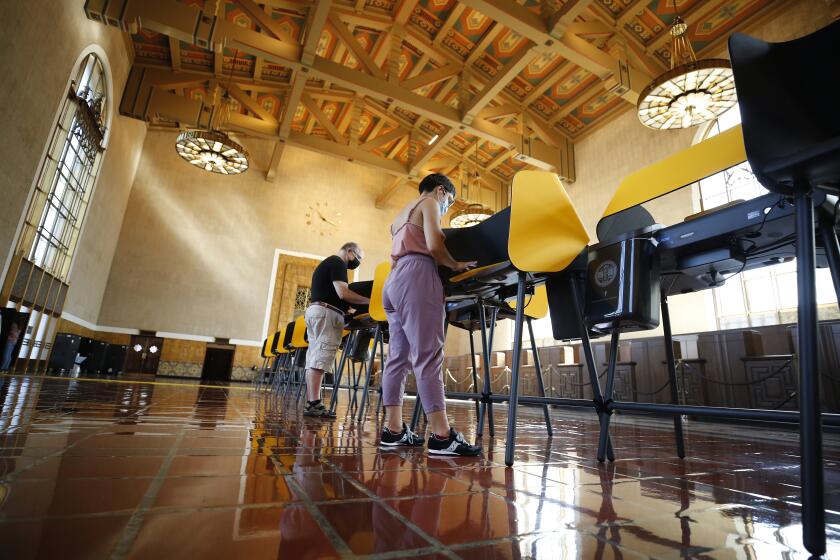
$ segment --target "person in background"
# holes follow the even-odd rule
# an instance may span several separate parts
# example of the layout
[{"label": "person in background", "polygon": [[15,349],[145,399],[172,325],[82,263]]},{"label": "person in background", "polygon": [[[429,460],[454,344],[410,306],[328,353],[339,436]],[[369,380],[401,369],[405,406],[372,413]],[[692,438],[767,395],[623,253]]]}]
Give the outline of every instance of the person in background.
[{"label": "person in background", "polygon": [[369,303],[369,298],[356,293],[349,288],[347,271],[357,269],[365,255],[362,249],[356,242],[348,242],[343,245],[338,253],[327,258],[318,265],[312,275],[311,290],[311,302],[305,312],[305,320],[309,344],[306,357],[306,369],[307,403],[304,410],[304,415],[314,417],[334,417],[321,401],[320,396],[321,384],[324,372],[332,372],[337,351],[341,341],[345,315],[352,304],[364,305]]},{"label": "person in background", "polygon": [[2,360],[0,360],[0,371],[8,371],[12,364],[12,354],[17,344],[21,331],[20,327],[16,320],[12,320],[9,329],[2,352]]},{"label": "person in background", "polygon": [[456,271],[463,271],[475,266],[476,262],[460,262],[455,260],[445,247],[440,221],[454,200],[455,188],[446,175],[430,174],[419,183],[419,197],[402,208],[391,227],[392,243],[392,270],[384,286],[383,303],[389,326],[389,354],[382,376],[382,392],[386,415],[380,438],[380,447],[421,446],[425,440],[411,431],[402,419],[402,403],[407,372],[410,368],[415,375],[418,394],[426,414],[430,431],[427,448],[430,454],[443,455],[478,456],[481,448],[470,444],[449,424],[444,397],[443,373],[445,304],[443,288],[438,271],[438,264]]}]

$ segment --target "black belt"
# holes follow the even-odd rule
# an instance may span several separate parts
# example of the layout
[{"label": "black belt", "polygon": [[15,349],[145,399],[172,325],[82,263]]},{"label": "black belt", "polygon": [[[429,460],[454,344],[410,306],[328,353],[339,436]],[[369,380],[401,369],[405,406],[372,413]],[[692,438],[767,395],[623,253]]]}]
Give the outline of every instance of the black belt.
[{"label": "black belt", "polygon": [[310,305],[323,307],[334,311],[342,315],[342,317],[345,313],[344,311],[336,307],[326,303],[317,301],[315,302],[311,302]]}]

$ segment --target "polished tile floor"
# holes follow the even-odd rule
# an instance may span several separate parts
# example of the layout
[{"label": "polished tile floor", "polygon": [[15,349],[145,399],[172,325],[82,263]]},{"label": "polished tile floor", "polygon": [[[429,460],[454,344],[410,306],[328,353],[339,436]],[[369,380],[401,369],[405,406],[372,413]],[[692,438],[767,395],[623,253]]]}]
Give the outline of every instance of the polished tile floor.
[{"label": "polished tile floor", "polygon": [[[0,557],[12,559],[53,558],[205,558],[282,559],[370,557],[429,559],[588,558],[607,559],[668,558],[741,559],[806,558],[801,542],[796,433],[692,421],[687,426],[688,459],[681,461],[674,454],[668,423],[649,418],[615,416],[613,434],[618,461],[603,466],[594,461],[598,426],[591,411],[552,410],[555,437],[546,438],[541,414],[522,407],[515,468],[503,467],[505,406],[496,406],[497,437],[484,439],[483,459],[431,459],[421,451],[381,452],[376,448],[377,424],[373,419],[360,426],[349,419],[343,406],[336,422],[302,419],[294,405],[274,412],[246,386],[210,387],[159,379],[152,383],[128,376],[119,380],[1,377],[0,404]],[[830,557],[840,558],[840,436],[826,435],[826,497]],[[473,438],[475,417],[473,405],[452,402],[450,412],[458,428]]]}]

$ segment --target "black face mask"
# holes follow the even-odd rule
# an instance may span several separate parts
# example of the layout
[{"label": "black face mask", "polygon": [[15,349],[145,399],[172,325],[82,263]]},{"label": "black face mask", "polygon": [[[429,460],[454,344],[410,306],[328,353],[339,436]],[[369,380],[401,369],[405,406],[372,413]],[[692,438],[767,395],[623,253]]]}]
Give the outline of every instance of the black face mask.
[{"label": "black face mask", "polygon": [[353,270],[358,268],[361,264],[360,260],[356,257],[355,256],[352,260],[348,261],[347,265],[347,269],[349,270]]}]

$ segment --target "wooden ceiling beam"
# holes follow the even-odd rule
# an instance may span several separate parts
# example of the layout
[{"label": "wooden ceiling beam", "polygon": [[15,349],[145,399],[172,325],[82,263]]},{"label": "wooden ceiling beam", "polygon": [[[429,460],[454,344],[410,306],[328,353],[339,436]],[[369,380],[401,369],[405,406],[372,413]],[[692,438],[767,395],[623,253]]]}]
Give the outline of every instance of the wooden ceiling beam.
[{"label": "wooden ceiling beam", "polygon": [[297,41],[292,38],[280,25],[277,21],[272,18],[270,14],[266,13],[263,8],[258,5],[252,0],[234,0],[246,14],[257,22],[259,26],[272,34],[276,38],[287,43],[297,44]]},{"label": "wooden ceiling beam", "polygon": [[492,43],[502,30],[503,26],[497,23],[493,23],[488,29],[470,53],[465,61],[465,65],[470,66],[484,54],[488,46]]},{"label": "wooden ceiling beam", "polygon": [[511,59],[504,67],[500,69],[491,81],[476,95],[472,99],[465,108],[463,114],[462,122],[470,124],[477,114],[493,99],[535,58],[542,55],[536,51],[531,47],[522,48],[522,50],[511,58]]},{"label": "wooden ceiling beam", "polygon": [[409,78],[401,82],[401,86],[409,90],[415,90],[430,85],[435,84],[456,75],[460,72],[460,67],[450,64]]},{"label": "wooden ceiling beam", "polygon": [[449,143],[458,133],[458,129],[451,128],[441,135],[431,144],[424,147],[422,152],[410,163],[409,170],[409,175],[415,175],[428,163],[430,159]]},{"label": "wooden ceiling beam", "polygon": [[462,4],[456,3],[449,15],[435,35],[433,42],[434,45],[439,48],[449,32],[454,26],[463,12],[466,8],[466,6]]},{"label": "wooden ceiling beam", "polygon": [[570,114],[579,107],[589,100],[594,93],[603,89],[603,85],[601,82],[595,81],[577,94],[575,99],[563,106],[547,121],[553,126],[557,124],[561,120]]},{"label": "wooden ceiling beam", "polygon": [[174,38],[170,37],[168,39],[169,43],[171,66],[174,71],[181,71],[180,48],[180,41]]},{"label": "wooden ceiling beam", "polygon": [[287,137],[291,130],[292,123],[303,94],[307,79],[307,75],[301,71],[296,71],[293,77],[291,87],[286,96],[284,110],[278,131],[281,138]]},{"label": "wooden ceiling beam", "polygon": [[565,33],[567,27],[573,24],[575,19],[583,13],[593,2],[593,0],[571,0],[567,2],[558,10],[547,19],[547,29],[549,34],[553,36],[559,36]]},{"label": "wooden ceiling beam", "polygon": [[634,17],[643,13],[643,9],[639,9],[641,5],[646,4],[649,0],[633,0],[626,6],[625,10],[615,22],[619,29],[623,29]]},{"label": "wooden ceiling beam", "polygon": [[228,92],[248,110],[255,114],[262,120],[273,123],[276,127],[280,124],[275,117],[265,109],[237,85],[232,83],[226,87]]},{"label": "wooden ceiling beam", "polygon": [[292,131],[286,143],[299,147],[348,161],[354,162],[398,176],[407,177],[407,171],[406,166],[398,161],[387,159],[345,144],[341,144],[316,136]]},{"label": "wooden ceiling beam", "polygon": [[405,25],[419,0],[402,0],[401,4],[398,7],[394,15],[394,23],[401,25]]},{"label": "wooden ceiling beam", "polygon": [[527,8],[516,3],[505,0],[460,0],[465,4],[488,16],[519,34],[529,39],[546,52],[553,52],[586,69],[608,82],[608,87],[615,87],[628,102],[635,103],[641,90],[650,82],[651,76],[631,66],[622,67],[619,60],[580,37],[572,33],[563,33],[559,39],[551,34],[546,22]]},{"label": "wooden ceiling beam", "polygon": [[372,75],[383,80],[386,79],[385,73],[375,63],[368,52],[363,47],[344,23],[336,14],[330,12],[328,15],[328,20],[333,29],[337,32],[338,36],[364,68]]},{"label": "wooden ceiling beam", "polygon": [[398,191],[405,181],[405,177],[396,177],[385,187],[377,197],[375,201],[375,207],[380,209],[384,207],[385,203]]},{"label": "wooden ceiling beam", "polygon": [[359,146],[359,149],[365,151],[370,151],[390,142],[409,135],[410,131],[402,127],[398,127],[382,135],[376,136],[368,140]]},{"label": "wooden ceiling beam", "polygon": [[547,90],[555,85],[564,76],[569,72],[570,67],[570,63],[565,61],[560,64],[545,77],[523,101],[523,105],[526,107],[530,105],[544,94]]},{"label": "wooden ceiling beam", "polygon": [[[200,11],[173,0],[147,0],[139,3],[131,3],[122,21],[122,25],[137,23],[142,17],[144,27],[199,43],[214,30],[211,46],[223,44],[286,66],[307,75],[329,81],[341,87],[372,98],[399,105],[419,115],[450,128],[461,130],[503,146],[514,147],[521,145],[521,138],[515,132],[501,127],[479,118],[471,125],[463,124],[459,110],[443,103],[418,95],[384,79],[369,75],[313,55],[312,64],[306,64],[303,60],[308,52],[314,53],[314,44],[307,50],[307,45],[315,34],[307,36],[302,47],[289,44],[261,33],[240,27],[221,18],[208,22],[200,17]],[[534,141],[531,155],[524,159],[544,168],[558,168],[560,161],[554,150],[540,141]],[[328,1],[315,4],[310,20],[314,19]],[[297,107],[293,105],[288,108],[281,125],[286,121],[286,114],[293,114]],[[281,126],[281,133],[288,133],[288,129]],[[608,54],[596,49],[602,55],[612,59]],[[311,23],[308,28],[316,29],[315,23]]]},{"label": "wooden ceiling beam", "polygon": [[269,165],[266,171],[265,177],[267,182],[273,182],[276,178],[279,169],[279,165],[286,143],[281,140],[276,140]]},{"label": "wooden ceiling beam", "polygon": [[[326,23],[332,4],[332,0],[318,0],[308,16],[306,30],[301,54],[299,58],[301,63],[307,65],[312,63],[316,57],[316,53],[321,34]],[[296,57],[292,60],[298,60]]]},{"label": "wooden ceiling beam", "polygon": [[328,116],[324,114],[317,102],[308,95],[304,93],[301,98],[301,101],[310,113],[337,143],[346,143],[347,141],[341,134],[333,122]]},{"label": "wooden ceiling beam", "polygon": [[505,104],[493,107],[486,107],[479,112],[478,117],[486,119],[493,119],[503,117],[507,117],[519,114],[522,110],[522,107],[514,104]]}]

